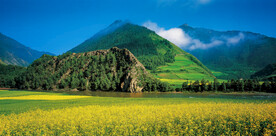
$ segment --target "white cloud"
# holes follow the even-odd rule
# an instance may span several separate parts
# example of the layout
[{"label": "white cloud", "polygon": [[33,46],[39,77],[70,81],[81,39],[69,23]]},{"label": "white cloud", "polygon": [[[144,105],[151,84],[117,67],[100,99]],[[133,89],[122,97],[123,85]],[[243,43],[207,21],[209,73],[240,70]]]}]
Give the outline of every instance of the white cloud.
[{"label": "white cloud", "polygon": [[181,29],[179,28],[172,28],[168,30],[166,30],[163,28],[158,26],[157,24],[150,21],[148,21],[143,24],[143,26],[144,26],[153,31],[154,31],[160,36],[168,40],[178,46],[182,48],[185,48],[190,50],[199,49],[205,49],[219,45],[223,44],[223,42],[219,40],[213,39],[211,43],[206,44],[197,39],[194,39],[192,38]]},{"label": "white cloud", "polygon": [[171,29],[158,32],[158,35],[162,36],[160,37],[164,37],[168,40],[177,45],[181,46],[185,46],[189,44],[190,44],[191,40],[191,38],[186,34],[185,34],[183,30],[179,28],[173,28]]},{"label": "white cloud", "polygon": [[183,49],[193,50],[198,49],[206,49],[225,44],[229,45],[233,45],[238,44],[243,38],[244,40],[244,35],[243,33],[239,33],[239,35],[232,37],[223,37],[217,38],[219,37],[213,37],[209,43],[205,43],[201,41],[198,39],[194,39],[182,30],[183,29],[177,28],[172,28],[167,30],[164,28],[158,26],[157,24],[150,21],[147,21],[142,25],[149,29],[156,32],[158,35],[166,39]]},{"label": "white cloud", "polygon": [[164,28],[159,27],[157,24],[150,21],[148,21],[144,23],[143,26],[151,30],[156,32],[156,33],[160,31],[164,31]]},{"label": "white cloud", "polygon": [[244,34],[240,32],[239,35],[233,37],[227,38],[226,39],[227,45],[234,45],[238,43],[242,40],[243,40],[245,36],[244,35]]},{"label": "white cloud", "polygon": [[201,42],[201,41],[197,39],[193,39],[193,44],[190,44],[192,45],[188,47],[189,50],[200,49],[206,49],[217,46],[221,45],[225,42],[218,40],[213,40],[209,43],[206,44]]},{"label": "white cloud", "polygon": [[191,37],[186,34],[185,33],[182,29],[178,28],[172,28],[168,30],[165,30],[165,29],[158,26],[157,24],[150,21],[148,21],[143,24],[143,26],[144,26],[153,31],[154,31],[160,36],[181,47],[187,46],[189,43],[190,45],[191,39],[192,41]]}]

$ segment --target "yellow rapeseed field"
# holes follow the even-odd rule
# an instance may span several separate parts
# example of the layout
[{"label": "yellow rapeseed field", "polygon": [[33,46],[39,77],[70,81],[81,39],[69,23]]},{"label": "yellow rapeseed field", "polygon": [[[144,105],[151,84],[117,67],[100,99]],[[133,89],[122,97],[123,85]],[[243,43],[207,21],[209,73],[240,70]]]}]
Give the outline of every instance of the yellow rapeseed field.
[{"label": "yellow rapeseed field", "polygon": [[25,96],[6,97],[0,97],[0,100],[59,100],[74,99],[83,98],[92,97],[90,96],[86,96],[70,95],[27,95]]},{"label": "yellow rapeseed field", "polygon": [[18,114],[0,115],[0,135],[276,135],[276,103],[236,103],[232,102],[224,103],[209,102],[203,103],[199,102],[197,103],[185,103],[173,105],[142,105],[134,104],[102,106],[93,105],[51,110],[36,110]]}]

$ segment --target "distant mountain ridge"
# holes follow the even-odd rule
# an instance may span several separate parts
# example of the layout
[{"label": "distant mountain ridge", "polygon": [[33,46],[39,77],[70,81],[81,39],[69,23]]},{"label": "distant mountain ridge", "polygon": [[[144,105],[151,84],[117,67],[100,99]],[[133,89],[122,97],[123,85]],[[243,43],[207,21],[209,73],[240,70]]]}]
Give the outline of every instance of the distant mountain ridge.
[{"label": "distant mountain ridge", "polygon": [[192,54],[196,57],[205,65],[210,69],[224,72],[225,75],[219,75],[218,78],[224,78],[228,79],[235,78],[249,78],[251,74],[252,74],[267,65],[276,62],[276,39],[274,38],[259,34],[250,32],[238,31],[217,31],[209,29],[201,28],[194,28],[187,25],[182,25],[178,28],[180,28],[194,40],[199,40],[205,46],[193,46],[191,45],[181,48]]},{"label": "distant mountain ridge", "polygon": [[[169,65],[175,65],[175,58],[177,57],[184,58],[180,60],[185,60],[190,63],[183,62],[182,64],[178,65],[179,69],[177,69],[178,71],[165,70],[169,72],[166,77],[171,78],[173,73],[175,78],[184,79],[179,76],[175,75],[175,73],[186,73],[188,75],[194,73],[204,75],[209,78],[214,78],[212,72],[206,67],[196,58],[192,55],[184,51],[172,43],[156,34],[156,33],[142,26],[136,25],[129,22],[121,21],[115,21],[115,22],[102,31],[101,31],[79,45],[68,51],[78,53],[97,50],[102,49],[108,49],[113,47],[124,48],[130,50],[145,67],[150,70],[158,70],[159,74],[163,72],[157,69],[162,66],[168,65],[168,63],[173,63]],[[179,70],[181,69],[187,69],[185,72]],[[105,33],[108,31],[110,33]],[[192,67],[197,69],[190,68]]]},{"label": "distant mountain ridge", "polygon": [[44,54],[54,55],[54,54],[47,52],[42,52],[29,48],[13,39],[9,37],[4,35],[5,34],[0,33],[0,60],[6,64],[9,64],[21,66],[27,66],[40,57]]}]

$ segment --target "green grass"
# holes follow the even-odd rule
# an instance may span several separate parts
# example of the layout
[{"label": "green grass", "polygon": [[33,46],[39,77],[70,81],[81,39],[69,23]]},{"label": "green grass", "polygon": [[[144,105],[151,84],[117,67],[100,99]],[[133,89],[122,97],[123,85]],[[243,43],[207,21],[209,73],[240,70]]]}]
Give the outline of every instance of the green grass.
[{"label": "green grass", "polygon": [[[223,95],[219,96],[221,94],[211,94],[207,93],[199,94],[192,93],[188,94],[178,93],[164,93],[160,95],[160,93],[155,94],[151,93],[146,97],[136,98],[126,97],[128,98],[120,97],[101,97],[93,96],[86,98],[73,99],[65,100],[10,100],[6,99],[4,100],[0,100],[0,114],[5,114],[5,115],[13,113],[20,113],[38,109],[48,110],[64,108],[69,107],[75,107],[91,105],[101,105],[105,106],[124,105],[155,105],[167,105],[171,104],[192,103],[197,103],[216,102],[221,103],[233,102],[237,103],[252,102],[261,102],[259,103],[268,102],[276,102],[275,96],[271,97],[274,99],[255,99],[255,98],[243,99],[243,97],[237,97],[234,95]],[[63,93],[46,92],[26,91],[19,91],[5,90],[0,92],[0,97],[10,97],[30,95],[67,95],[69,94]],[[193,96],[192,100],[190,96]],[[142,95],[141,93],[137,95]],[[157,96],[162,96],[157,98]],[[217,95],[218,97],[214,97]]]},{"label": "green grass", "polygon": [[211,70],[214,75],[214,76],[218,77],[223,76],[228,76],[228,74],[220,71]]},{"label": "green grass", "polygon": [[4,91],[0,91],[0,97],[9,97],[20,96],[35,95],[56,95],[58,94],[47,92],[41,92],[25,91],[20,91],[12,90],[8,91],[6,90],[2,90]]},{"label": "green grass", "polygon": [[218,67],[210,65],[207,65],[208,67],[212,72],[218,79],[223,79],[228,80],[235,79],[246,78],[250,78],[250,75],[254,74],[257,71],[255,70],[254,69],[254,68],[246,66],[247,65],[235,65],[231,67],[223,68]]},{"label": "green grass", "polygon": [[152,74],[154,74],[154,76],[162,81],[168,82],[168,83],[176,85],[178,88],[183,82],[184,81],[188,80],[192,81],[204,79],[206,80],[213,81],[214,78],[208,74],[207,73],[205,70],[198,65],[196,65],[193,61],[186,57],[186,55],[182,54],[177,54],[175,58],[175,62],[173,63],[167,63],[167,65],[158,67],[156,72]]}]

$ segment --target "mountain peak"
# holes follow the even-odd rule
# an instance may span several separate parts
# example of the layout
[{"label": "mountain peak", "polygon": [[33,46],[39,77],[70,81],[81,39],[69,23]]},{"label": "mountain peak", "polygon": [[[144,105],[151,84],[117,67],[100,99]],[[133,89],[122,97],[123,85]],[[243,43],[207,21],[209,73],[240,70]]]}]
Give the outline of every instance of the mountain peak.
[{"label": "mountain peak", "polygon": [[[78,53],[98,50],[109,49],[115,46],[121,49],[125,48],[135,55],[140,62],[149,70],[158,70],[159,66],[164,66],[168,63],[173,63],[169,65],[173,67],[166,66],[168,67],[162,71],[160,67],[160,73],[154,74],[160,78],[164,79],[168,77],[172,77],[176,79],[192,79],[186,75],[197,73],[195,74],[203,75],[200,77],[206,77],[205,79],[212,79],[213,75],[209,69],[207,68],[199,61],[193,56],[189,54],[182,50],[178,47],[167,40],[161,37],[154,32],[150,30],[145,27],[137,25],[130,23],[121,26],[114,30],[114,31],[100,37],[95,38],[95,36],[87,40],[69,51],[73,52]],[[184,76],[180,77],[173,73],[168,70],[177,65],[180,69],[187,67],[186,63],[183,63],[182,60],[189,61],[195,67],[187,68],[187,73],[180,71],[175,71]],[[112,24],[121,24],[121,21],[116,21]],[[108,27],[104,30],[109,29]]]},{"label": "mountain peak", "polygon": [[120,20],[116,20],[106,28],[97,33],[91,38],[89,39],[96,39],[98,38],[106,35],[113,32],[120,27],[130,22],[128,21],[124,20],[126,21]]},{"label": "mountain peak", "polygon": [[186,23],[179,26],[180,29],[181,27],[184,31],[187,30],[194,30],[194,28],[190,26]]},{"label": "mountain peak", "polygon": [[118,27],[128,23],[130,23],[130,21],[124,20],[116,20],[111,24],[108,26],[111,27],[117,26]]},{"label": "mountain peak", "polygon": [[123,22],[123,20],[116,20],[110,25],[115,25]]}]

